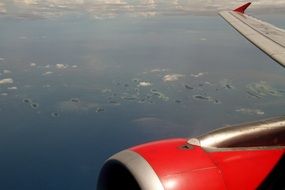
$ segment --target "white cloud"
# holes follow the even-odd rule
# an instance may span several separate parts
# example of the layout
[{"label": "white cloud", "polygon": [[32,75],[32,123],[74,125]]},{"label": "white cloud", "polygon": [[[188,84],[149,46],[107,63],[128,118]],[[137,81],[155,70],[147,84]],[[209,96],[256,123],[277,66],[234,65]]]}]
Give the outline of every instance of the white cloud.
[{"label": "white cloud", "polygon": [[149,72],[160,72],[162,70],[158,69],[153,69]]},{"label": "white cloud", "polygon": [[8,87],[8,90],[15,90],[19,89],[15,86],[11,87]]},{"label": "white cloud", "polygon": [[191,74],[191,76],[197,78],[202,76],[206,74],[207,73],[203,73],[201,72],[197,74]]},{"label": "white cloud", "polygon": [[266,113],[258,109],[243,108],[239,108],[241,109],[237,109],[234,111],[239,112],[244,114],[255,115],[263,115]]},{"label": "white cloud", "polygon": [[14,3],[23,4],[29,5],[33,5],[38,4],[38,0],[14,0]]},{"label": "white cloud", "polygon": [[35,67],[37,64],[33,62],[31,62],[30,65],[31,67]]},{"label": "white cloud", "polygon": [[[86,13],[92,17],[98,19],[113,18],[121,15],[125,15],[133,17],[153,17],[157,15],[170,14],[193,14],[197,13],[202,14],[211,14],[216,13],[220,10],[232,9],[246,2],[245,1],[235,0],[236,1],[220,0],[170,0],[166,1],[156,0],[138,0],[134,1],[128,0],[14,0],[6,7],[7,1],[5,0],[0,0],[0,13],[9,14],[20,17],[30,18],[52,18],[62,16],[66,14],[73,13],[79,14]],[[252,6],[252,10],[267,10],[272,8],[285,9],[285,0],[279,0],[272,1],[264,0],[255,0]]]},{"label": "white cloud", "polygon": [[0,84],[12,84],[14,82],[12,78],[7,78],[0,80]]},{"label": "white cloud", "polygon": [[54,73],[50,71],[48,71],[42,74],[44,76],[49,75]]},{"label": "white cloud", "polygon": [[149,72],[153,73],[160,72],[165,72],[169,70],[167,69],[153,69]]},{"label": "white cloud", "polygon": [[6,7],[4,3],[0,2],[0,13],[6,13],[7,12]]},{"label": "white cloud", "polygon": [[56,68],[60,69],[64,69],[68,67],[67,65],[61,64],[56,64]]},{"label": "white cloud", "polygon": [[152,84],[150,82],[142,81],[140,82],[139,82],[138,86],[141,87],[145,87],[152,86]]},{"label": "white cloud", "polygon": [[163,77],[163,81],[167,82],[170,81],[176,81],[185,76],[181,74],[168,74],[170,75],[166,75]]}]

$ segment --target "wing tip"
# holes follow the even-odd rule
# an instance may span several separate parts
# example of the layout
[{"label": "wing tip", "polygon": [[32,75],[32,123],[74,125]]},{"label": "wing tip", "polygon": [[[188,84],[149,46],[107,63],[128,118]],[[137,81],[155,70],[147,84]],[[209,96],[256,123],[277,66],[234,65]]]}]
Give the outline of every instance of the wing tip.
[{"label": "wing tip", "polygon": [[233,11],[238,12],[243,14],[247,8],[251,5],[251,2],[249,2],[245,4],[233,10]]}]

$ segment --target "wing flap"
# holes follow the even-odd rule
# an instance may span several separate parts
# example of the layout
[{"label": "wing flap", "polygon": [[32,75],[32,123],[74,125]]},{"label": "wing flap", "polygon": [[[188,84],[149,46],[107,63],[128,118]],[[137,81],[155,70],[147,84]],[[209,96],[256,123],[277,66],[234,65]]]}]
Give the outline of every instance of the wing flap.
[{"label": "wing flap", "polygon": [[270,24],[262,21],[255,18],[242,13],[243,12],[231,11],[223,11],[219,13],[219,14],[239,32],[250,41],[254,44],[283,66],[285,66],[285,31]]}]

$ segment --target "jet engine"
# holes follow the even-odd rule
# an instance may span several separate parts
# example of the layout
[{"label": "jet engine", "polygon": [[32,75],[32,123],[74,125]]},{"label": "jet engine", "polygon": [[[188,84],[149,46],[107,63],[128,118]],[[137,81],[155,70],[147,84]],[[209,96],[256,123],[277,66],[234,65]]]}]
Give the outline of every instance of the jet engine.
[{"label": "jet engine", "polygon": [[136,146],[118,153],[108,159],[103,166],[99,175],[97,187],[98,190],[111,190],[115,189],[134,190],[186,190],[193,189],[197,190],[202,189],[232,190],[267,189],[284,189],[285,171],[285,117],[280,117],[261,121],[237,125],[218,129],[201,136],[194,138],[186,139],[182,138],[159,141]]}]

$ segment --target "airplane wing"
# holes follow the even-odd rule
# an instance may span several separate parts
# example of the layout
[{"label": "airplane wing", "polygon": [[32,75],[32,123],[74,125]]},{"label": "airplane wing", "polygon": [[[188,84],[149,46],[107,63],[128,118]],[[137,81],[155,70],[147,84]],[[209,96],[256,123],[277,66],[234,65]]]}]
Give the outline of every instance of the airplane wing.
[{"label": "airplane wing", "polygon": [[285,67],[285,30],[279,28],[270,24],[245,14],[244,12],[251,3],[248,3],[234,10],[230,11],[222,11],[218,13],[239,32],[246,38],[280,64]]}]

